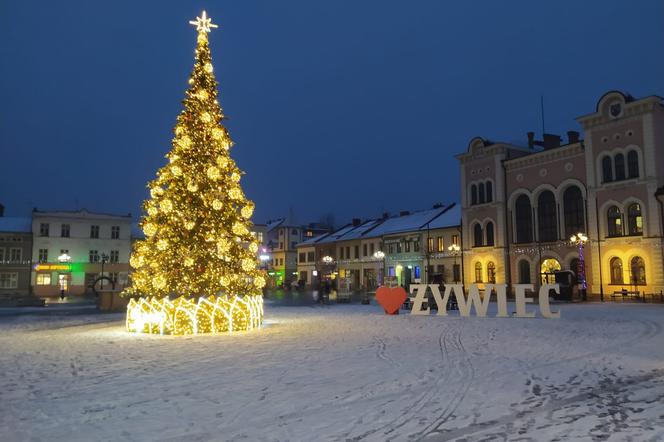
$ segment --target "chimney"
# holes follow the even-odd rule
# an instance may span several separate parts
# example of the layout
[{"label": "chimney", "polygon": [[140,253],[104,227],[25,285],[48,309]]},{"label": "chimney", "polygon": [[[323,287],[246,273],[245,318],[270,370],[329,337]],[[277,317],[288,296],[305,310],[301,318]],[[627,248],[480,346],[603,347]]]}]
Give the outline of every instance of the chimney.
[{"label": "chimney", "polygon": [[408,211],[400,211],[399,216],[406,216],[410,214],[410,212]]},{"label": "chimney", "polygon": [[432,208],[434,209],[438,209],[443,208],[443,204],[439,202],[437,203],[435,203]]},{"label": "chimney", "polygon": [[547,133],[543,134],[543,145],[544,149],[549,149],[553,148],[560,147],[562,138],[558,135],[552,134],[545,134]]},{"label": "chimney", "polygon": [[533,149],[535,144],[535,138],[534,140],[535,133],[531,131],[529,132],[527,132],[528,142],[528,148]]},{"label": "chimney", "polygon": [[361,223],[361,219],[359,218],[353,218],[352,221],[352,225],[355,226],[355,227],[360,225]]},{"label": "chimney", "polygon": [[388,219],[389,217],[389,212],[384,212],[382,215],[382,219]]},{"label": "chimney", "polygon": [[568,141],[569,144],[573,144],[578,142],[579,140],[579,135],[580,135],[578,131],[567,131]]}]

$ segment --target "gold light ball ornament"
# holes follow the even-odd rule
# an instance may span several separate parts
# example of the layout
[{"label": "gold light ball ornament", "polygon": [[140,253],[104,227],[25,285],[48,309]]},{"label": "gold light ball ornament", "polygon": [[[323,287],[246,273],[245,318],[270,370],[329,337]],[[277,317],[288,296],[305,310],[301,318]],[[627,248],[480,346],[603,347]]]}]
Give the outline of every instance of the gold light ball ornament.
[{"label": "gold light ball ornament", "polygon": [[217,242],[217,249],[218,253],[223,254],[227,253],[230,249],[230,243],[223,239]]},{"label": "gold light ball ornament", "polygon": [[232,230],[234,234],[240,236],[244,236],[248,234],[249,233],[247,228],[243,223],[239,222],[235,222],[233,225]]},{"label": "gold light ball ornament", "polygon": [[230,283],[230,278],[226,276],[222,276],[220,279],[220,283],[222,287],[228,287]]},{"label": "gold light ball ornament", "polygon": [[171,200],[169,199],[164,199],[160,204],[160,208],[163,213],[170,213],[173,209],[173,204]]},{"label": "gold light ball ornament", "polygon": [[254,242],[253,242],[249,244],[249,250],[253,253],[257,253],[258,249],[258,244]]},{"label": "gold light ball ornament", "polygon": [[205,123],[210,123],[212,120],[212,116],[207,112],[202,112],[200,116],[201,121]]},{"label": "gold light ball ornament", "polygon": [[217,199],[215,199],[212,204],[213,209],[216,210],[221,210],[223,207],[223,205],[221,201]]},{"label": "gold light ball ornament", "polygon": [[229,149],[231,146],[231,142],[228,140],[223,140],[222,142],[222,146],[225,150],[229,150]]},{"label": "gold light ball ornament", "polygon": [[234,187],[230,189],[228,193],[230,197],[231,198],[235,200],[239,200],[243,199],[243,194],[240,188],[238,187]]},{"label": "gold light ball ornament", "polygon": [[227,167],[228,163],[228,158],[227,158],[223,156],[218,156],[216,160],[217,164],[220,168],[224,169]]},{"label": "gold light ball ornament", "polygon": [[182,168],[177,165],[175,165],[171,167],[171,170],[174,176],[180,176],[182,173]]},{"label": "gold light ball ornament", "polygon": [[158,214],[158,210],[156,207],[152,206],[151,206],[149,207],[148,207],[147,211],[150,216],[154,216]]},{"label": "gold light ball ornament", "polygon": [[200,89],[196,94],[197,97],[201,100],[206,100],[209,96],[207,91],[203,89]]},{"label": "gold light ball ornament", "polygon": [[207,170],[207,177],[213,180],[217,180],[221,175],[221,174],[218,168],[214,166],[210,166]]},{"label": "gold light ball ornament", "polygon": [[157,198],[162,195],[163,195],[164,191],[163,188],[159,187],[160,186],[155,186],[150,189],[150,193],[152,197],[153,198]]},{"label": "gold light ball ornament", "polygon": [[264,277],[260,275],[259,275],[255,277],[253,281],[254,286],[260,289],[261,288],[262,288],[266,285],[266,281]]},{"label": "gold light ball ornament", "polygon": [[156,232],[157,231],[157,227],[152,223],[146,223],[143,228],[143,230],[146,236],[149,237],[153,236]]},{"label": "gold light ball ornament", "polygon": [[190,138],[190,137],[186,136],[186,135],[179,139],[178,144],[182,149],[189,149],[191,146],[192,142]]},{"label": "gold light ball ornament", "polygon": [[241,261],[241,267],[243,271],[248,272],[256,268],[256,262],[252,259],[246,258]]},{"label": "gold light ball ornament", "polygon": [[192,230],[195,226],[195,222],[191,221],[186,221],[184,225],[187,230]]},{"label": "gold light ball ornament", "polygon": [[205,64],[204,67],[205,72],[210,73],[214,72],[213,71],[213,65],[209,62]]},{"label": "gold light ball ornament", "polygon": [[212,138],[216,140],[220,140],[224,136],[224,132],[221,128],[217,127],[216,127],[212,129],[211,134]]},{"label": "gold light ball ornament", "polygon": [[183,126],[179,125],[178,124],[175,128],[175,135],[179,136],[179,135],[183,134],[185,130]]},{"label": "gold light ball ornament", "polygon": [[235,172],[233,172],[230,177],[232,182],[237,183],[240,181],[241,177],[241,176],[239,173]]},{"label": "gold light ball ornament", "polygon": [[157,288],[159,290],[164,289],[166,286],[166,280],[162,275],[158,275],[153,279],[153,283],[156,289]]},{"label": "gold light ball ornament", "polygon": [[187,185],[187,190],[193,193],[193,192],[197,192],[199,188],[197,184],[194,182],[189,182]]},{"label": "gold light ball ornament", "polygon": [[248,219],[253,215],[254,209],[254,205],[252,204],[248,204],[241,208],[241,214],[243,218]]},{"label": "gold light ball ornament", "polygon": [[188,267],[190,267],[194,264],[194,260],[190,257],[186,257],[184,260],[184,265]]},{"label": "gold light ball ornament", "polygon": [[168,247],[168,241],[164,239],[160,239],[157,243],[157,248],[158,250],[163,251],[167,249]]}]

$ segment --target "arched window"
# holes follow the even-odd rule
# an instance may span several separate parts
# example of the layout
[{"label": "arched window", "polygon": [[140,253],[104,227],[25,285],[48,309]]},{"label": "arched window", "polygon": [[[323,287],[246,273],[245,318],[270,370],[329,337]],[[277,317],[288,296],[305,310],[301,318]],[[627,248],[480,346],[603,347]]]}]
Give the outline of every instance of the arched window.
[{"label": "arched window", "polygon": [[643,225],[642,214],[640,204],[634,203],[629,206],[627,210],[628,218],[628,231],[629,235],[643,235]]},{"label": "arched window", "polygon": [[527,195],[523,194],[517,198],[515,205],[516,238],[516,243],[528,243],[533,241],[532,216],[532,210],[530,200]]},{"label": "arched window", "polygon": [[488,262],[487,265],[487,282],[491,284],[495,284],[496,282],[495,269],[495,264],[492,262]]},{"label": "arched window", "polygon": [[638,152],[634,150],[630,150],[627,155],[628,173],[628,178],[635,178],[639,177],[639,161]]},{"label": "arched window", "polygon": [[485,203],[485,187],[484,183],[479,183],[478,187],[479,191],[479,204],[481,204]]},{"label": "arched window", "polygon": [[624,180],[625,178],[625,159],[623,154],[621,153],[617,153],[614,158],[615,170],[615,180],[617,181]]},{"label": "arched window", "polygon": [[602,181],[603,183],[612,182],[613,180],[613,170],[611,157],[607,156],[605,156],[602,160]]},{"label": "arched window", "polygon": [[471,205],[476,205],[477,203],[477,186],[474,184],[472,184],[471,187]]},{"label": "arched window", "polygon": [[641,257],[637,256],[632,258],[631,263],[631,283],[635,285],[646,285],[645,262]]},{"label": "arched window", "polygon": [[546,242],[556,241],[558,239],[557,228],[557,216],[555,196],[551,191],[548,190],[541,193],[538,198],[538,231],[539,241]]},{"label": "arched window", "polygon": [[566,236],[570,237],[576,233],[585,231],[584,214],[585,208],[581,190],[576,186],[571,186],[564,191],[563,198],[564,212],[565,232]]},{"label": "arched window", "polygon": [[615,257],[610,260],[610,276],[611,284],[623,284],[623,266],[622,261],[619,257]]},{"label": "arched window", "polygon": [[607,211],[607,216],[608,228],[607,232],[609,237],[613,237],[622,236],[623,232],[622,227],[622,218],[620,210],[617,206],[611,206]]},{"label": "arched window", "polygon": [[518,266],[519,272],[519,279],[518,279],[520,284],[530,284],[531,282],[530,265],[529,261],[524,259],[519,262]]},{"label": "arched window", "polygon": [[494,244],[494,227],[493,222],[488,222],[485,227],[486,231],[486,245],[489,246],[493,246]]},{"label": "arched window", "polygon": [[488,202],[492,202],[493,200],[492,183],[491,181],[487,181],[486,184],[486,201]]},{"label": "arched window", "polygon": [[475,247],[481,247],[483,244],[483,234],[481,225],[477,222],[474,226],[474,231],[473,229],[474,234],[474,238],[473,245]]},{"label": "arched window", "polygon": [[483,282],[482,275],[482,265],[478,260],[475,265],[475,282],[479,283]]}]

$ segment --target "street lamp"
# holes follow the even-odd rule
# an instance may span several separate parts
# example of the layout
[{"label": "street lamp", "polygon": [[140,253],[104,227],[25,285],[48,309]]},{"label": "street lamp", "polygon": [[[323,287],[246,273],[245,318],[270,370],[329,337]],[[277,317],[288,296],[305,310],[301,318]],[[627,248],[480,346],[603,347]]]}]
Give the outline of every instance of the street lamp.
[{"label": "street lamp", "polygon": [[323,257],[322,258],[323,263],[328,264],[326,265],[332,264],[334,260],[335,259],[328,255]]},{"label": "street lamp", "polygon": [[456,283],[458,282],[457,273],[457,257],[460,251],[461,250],[459,245],[455,244],[451,244],[448,248],[448,250],[454,257],[454,265],[453,270],[455,282]]},{"label": "street lamp", "polygon": [[373,254],[374,259],[381,260],[382,264],[379,270],[378,279],[378,285],[380,286],[384,285],[384,263],[383,261],[385,257],[385,253],[383,251],[379,250]]},{"label": "street lamp", "polygon": [[[58,262],[63,263],[61,264],[70,263],[72,258],[69,254],[65,252],[58,256]],[[61,281],[62,275],[61,273],[59,277],[60,291],[60,299],[64,301],[65,295],[65,286],[66,282]]]},{"label": "street lamp", "polygon": [[100,286],[100,290],[103,290],[103,286],[104,278],[103,280],[104,274],[104,266],[107,261],[108,263],[109,257],[106,253],[102,253],[101,256],[101,273]]},{"label": "street lamp", "polygon": [[578,233],[571,236],[570,241],[578,245],[579,249],[579,269],[578,276],[581,281],[581,290],[582,300],[585,301],[587,300],[587,286],[585,272],[585,264],[584,260],[583,251],[584,243],[588,242],[588,237],[582,233]]}]

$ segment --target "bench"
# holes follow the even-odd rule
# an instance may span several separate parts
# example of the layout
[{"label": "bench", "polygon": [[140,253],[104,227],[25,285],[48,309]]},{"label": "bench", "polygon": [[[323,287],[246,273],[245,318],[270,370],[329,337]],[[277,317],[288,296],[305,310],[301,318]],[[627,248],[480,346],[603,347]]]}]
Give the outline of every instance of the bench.
[{"label": "bench", "polygon": [[635,291],[623,289],[622,290],[614,291],[612,295],[611,296],[612,298],[621,297],[624,303],[625,298],[633,298],[640,299],[640,291],[636,290]]}]

